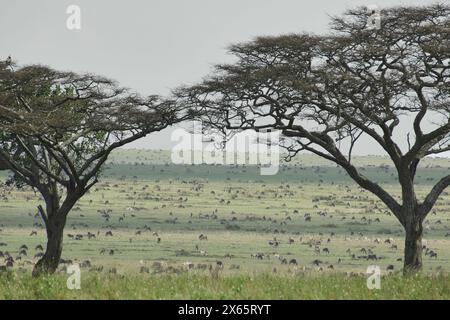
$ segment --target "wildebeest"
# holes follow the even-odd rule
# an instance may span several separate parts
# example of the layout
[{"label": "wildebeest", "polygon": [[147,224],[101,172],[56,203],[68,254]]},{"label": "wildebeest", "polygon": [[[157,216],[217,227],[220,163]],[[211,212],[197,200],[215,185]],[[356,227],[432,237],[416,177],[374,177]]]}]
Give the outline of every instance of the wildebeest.
[{"label": "wildebeest", "polygon": [[255,258],[261,260],[263,260],[265,256],[265,254],[263,253],[255,253],[250,255],[252,256],[250,257]]},{"label": "wildebeest", "polygon": [[107,271],[111,274],[117,274],[117,270],[114,266],[113,268],[111,268]]},{"label": "wildebeest", "polygon": [[197,264],[196,268],[202,270],[206,270],[208,266],[206,265],[208,264]]},{"label": "wildebeest", "polygon": [[81,268],[90,268],[91,266],[91,261],[89,260],[85,260],[81,262],[80,265]]},{"label": "wildebeest", "polygon": [[149,273],[150,271],[148,267],[142,266],[141,265],[140,272],[141,273]]},{"label": "wildebeest", "polygon": [[280,244],[279,243],[276,239],[272,240],[269,240],[268,244],[272,246],[276,247]]},{"label": "wildebeest", "polygon": [[5,259],[6,265],[6,267],[8,267],[12,268],[14,265],[14,260],[10,255],[9,257]]},{"label": "wildebeest", "polygon": [[370,254],[367,256],[367,260],[377,260],[378,259],[376,255],[374,254]]},{"label": "wildebeest", "polygon": [[313,260],[312,264],[318,266],[323,262],[321,260],[315,259],[317,260]]},{"label": "wildebeest", "polygon": [[192,269],[196,266],[191,262],[184,262],[183,265],[189,269]]}]

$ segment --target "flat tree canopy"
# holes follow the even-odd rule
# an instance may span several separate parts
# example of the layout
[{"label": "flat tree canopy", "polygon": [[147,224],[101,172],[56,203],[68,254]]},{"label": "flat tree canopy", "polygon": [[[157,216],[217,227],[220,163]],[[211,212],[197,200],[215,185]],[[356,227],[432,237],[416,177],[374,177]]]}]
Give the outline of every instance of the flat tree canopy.
[{"label": "flat tree canopy", "polygon": [[[419,199],[416,195],[414,181],[420,160],[431,155],[438,155],[450,150],[450,5],[433,5],[424,7],[393,7],[381,11],[381,29],[367,28],[371,13],[365,7],[349,11],[344,16],[332,18],[331,33],[324,35],[298,34],[273,37],[260,37],[251,42],[232,45],[229,52],[237,58],[235,63],[217,66],[211,76],[197,85],[182,88],[176,92],[181,104],[193,107],[204,113],[202,120],[213,129],[252,130],[271,129],[280,131],[285,138],[284,144],[291,156],[305,150],[327,159],[342,167],[357,184],[378,196],[400,221],[406,232],[404,266],[405,273],[414,272],[422,268],[422,223],[442,193],[450,184],[450,175],[441,178],[425,198]],[[374,181],[364,176],[352,162],[354,151],[361,141],[377,144],[390,158],[397,171],[401,194],[400,201]],[[398,134],[401,126],[409,129],[407,135]]]},{"label": "flat tree canopy", "polygon": [[67,215],[78,200],[97,182],[103,166],[111,152],[115,149],[152,133],[189,118],[190,114],[175,106],[173,102],[163,100],[156,96],[142,97],[118,86],[115,82],[105,78],[89,74],[80,75],[70,72],[61,72],[45,66],[35,65],[18,68],[10,62],[0,62],[0,125],[2,129],[0,135],[0,169],[10,169],[13,175],[11,181],[19,185],[25,184],[34,188],[42,194],[46,206],[38,208],[46,227],[48,239],[47,250],[35,267],[33,274],[53,273],[57,268],[61,255],[64,229]]}]

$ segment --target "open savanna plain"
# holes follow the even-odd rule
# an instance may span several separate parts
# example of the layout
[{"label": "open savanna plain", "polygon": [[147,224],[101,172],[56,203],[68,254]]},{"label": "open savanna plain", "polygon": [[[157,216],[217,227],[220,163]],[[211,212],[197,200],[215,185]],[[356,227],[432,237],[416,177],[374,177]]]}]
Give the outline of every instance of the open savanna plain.
[{"label": "open savanna plain", "polygon": [[[445,192],[425,222],[425,244],[436,256],[425,255],[423,276],[405,279],[398,274],[402,267],[404,233],[400,224],[374,196],[358,187],[340,168],[309,155],[300,156],[288,163],[283,163],[277,175],[262,176],[257,166],[170,165],[170,153],[161,151],[119,150],[105,169],[101,181],[75,206],[68,218],[64,241],[63,260],[58,275],[32,280],[30,273],[41,252],[39,246],[45,247],[45,230],[35,207],[43,201],[32,189],[4,187],[0,207],[0,267],[6,252],[15,257],[14,268],[0,274],[0,298],[138,298],[163,299],[240,298],[246,299],[389,298],[450,298],[450,279],[446,275],[450,268],[450,193]],[[361,171],[398,196],[399,192],[395,171],[384,157],[360,157],[355,160]],[[449,171],[450,161],[446,159],[428,159],[422,163],[416,181],[418,197],[424,197],[434,183]],[[83,289],[74,291],[67,290],[65,269],[69,263],[80,263]],[[369,291],[366,286],[366,270],[369,265],[379,265],[384,276],[381,290]],[[3,173],[1,180],[6,181],[8,173]]]}]

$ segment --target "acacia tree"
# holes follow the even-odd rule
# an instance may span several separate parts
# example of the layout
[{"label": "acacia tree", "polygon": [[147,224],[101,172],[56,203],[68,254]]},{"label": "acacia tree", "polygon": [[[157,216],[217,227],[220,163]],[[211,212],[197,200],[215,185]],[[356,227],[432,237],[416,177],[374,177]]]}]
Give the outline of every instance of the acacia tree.
[{"label": "acacia tree", "polygon": [[[422,250],[423,222],[444,190],[450,183],[450,175],[444,177],[435,184],[424,200],[416,196],[414,179],[420,162],[424,157],[450,151],[450,82],[450,7],[442,4],[424,7],[398,7],[381,10],[381,29],[366,28],[371,13],[364,8],[348,11],[344,16],[332,18],[332,34],[318,36],[306,34],[258,38],[250,42],[231,46],[230,51],[236,58],[236,63],[216,66],[214,73],[198,85],[182,88],[176,92],[181,104],[192,106],[204,113],[202,120],[213,129],[250,130],[271,129],[280,131],[285,139],[285,145],[291,157],[304,149],[340,165],[359,186],[373,193],[389,208],[405,229],[404,273],[416,272],[422,268]],[[366,140],[379,146],[390,158],[397,172],[401,191],[401,202],[380,185],[362,174],[352,161],[352,154],[359,143]],[[410,132],[405,136],[397,133],[399,127],[408,128]]]},{"label": "acacia tree", "polygon": [[34,65],[16,69],[10,64],[1,74],[0,83],[0,124],[2,129],[0,137],[0,161],[3,167],[12,171],[14,182],[31,186],[39,191],[45,202],[45,206],[38,205],[39,212],[45,224],[47,235],[47,247],[43,256],[34,267],[33,275],[37,276],[43,273],[53,273],[59,264],[63,243],[63,232],[68,214],[79,199],[97,183],[102,168],[110,153],[115,149],[188,118],[190,112],[184,112],[170,101],[164,101],[155,96],[143,98],[116,85],[113,81],[93,75],[80,75],[69,72],[60,72],[44,66]]}]

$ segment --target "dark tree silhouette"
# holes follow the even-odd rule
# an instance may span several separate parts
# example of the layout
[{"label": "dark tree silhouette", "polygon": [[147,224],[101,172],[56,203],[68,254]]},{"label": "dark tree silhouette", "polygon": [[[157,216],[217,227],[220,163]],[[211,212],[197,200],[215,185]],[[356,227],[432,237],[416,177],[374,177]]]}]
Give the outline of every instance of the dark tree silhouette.
[{"label": "dark tree silhouette", "polygon": [[25,184],[39,190],[45,202],[45,206],[37,206],[45,224],[48,241],[45,253],[35,266],[32,274],[37,276],[43,273],[53,273],[59,264],[63,243],[63,232],[68,214],[79,199],[97,183],[102,168],[110,153],[115,149],[188,118],[189,113],[175,107],[174,103],[152,96],[145,98],[119,87],[111,80],[93,75],[80,75],[69,72],[60,72],[44,66],[35,65],[17,68],[10,62],[1,62],[0,67],[0,125],[2,129],[0,136],[0,168],[11,170],[13,183]]},{"label": "dark tree silhouette", "polygon": [[[234,45],[229,49],[237,59],[236,63],[217,66],[214,73],[200,84],[176,90],[180,103],[194,107],[204,113],[202,120],[214,129],[250,130],[271,129],[280,131],[285,138],[285,145],[291,157],[304,149],[340,165],[358,185],[376,195],[389,208],[405,229],[404,273],[414,273],[422,268],[422,250],[423,222],[443,191],[450,183],[450,175],[442,178],[423,200],[417,198],[414,181],[421,158],[450,151],[450,65],[450,7],[443,4],[424,7],[398,7],[381,10],[381,29],[367,28],[370,13],[364,7],[349,11],[342,17],[334,17],[331,24],[332,33],[321,36],[305,34],[258,38],[248,43]],[[401,190],[401,202],[378,184],[362,174],[352,162],[352,154],[365,135],[371,144],[378,144],[391,159],[396,169]],[[398,133],[400,127],[410,129],[406,137]]]}]

